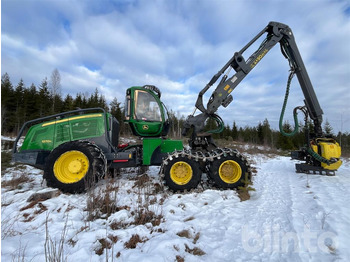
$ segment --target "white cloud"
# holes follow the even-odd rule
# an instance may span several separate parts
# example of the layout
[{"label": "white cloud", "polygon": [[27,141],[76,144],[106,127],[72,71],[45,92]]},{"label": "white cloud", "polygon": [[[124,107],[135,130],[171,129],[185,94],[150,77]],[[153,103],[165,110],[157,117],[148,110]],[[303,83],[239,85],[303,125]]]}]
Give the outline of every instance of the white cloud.
[{"label": "white cloud", "polygon": [[[42,79],[50,76],[53,69],[58,68],[61,73],[63,92],[93,92],[97,87],[110,101],[114,96],[120,101],[124,101],[125,90],[130,86],[136,85],[153,84],[161,88],[163,101],[174,111],[184,114],[192,112],[198,93],[237,50],[238,51],[272,20],[286,23],[292,28],[298,45],[321,105],[329,122],[336,125],[343,120],[343,131],[350,130],[350,121],[344,120],[350,114],[349,101],[350,54],[348,44],[350,40],[350,28],[349,13],[344,11],[350,6],[347,1],[222,1],[84,1],[30,1],[4,0],[2,4],[2,72],[8,72],[15,86],[21,77],[29,87],[32,82],[39,85]],[[267,117],[271,123],[277,123],[283,100],[289,65],[276,46],[233,92],[234,100],[228,108],[218,110],[226,122],[231,124],[236,118],[246,124],[255,125]],[[303,104],[303,96],[295,78],[292,88],[286,115],[296,106]],[[205,100],[209,97],[213,89],[206,94]],[[244,58],[250,56],[246,51]]]}]

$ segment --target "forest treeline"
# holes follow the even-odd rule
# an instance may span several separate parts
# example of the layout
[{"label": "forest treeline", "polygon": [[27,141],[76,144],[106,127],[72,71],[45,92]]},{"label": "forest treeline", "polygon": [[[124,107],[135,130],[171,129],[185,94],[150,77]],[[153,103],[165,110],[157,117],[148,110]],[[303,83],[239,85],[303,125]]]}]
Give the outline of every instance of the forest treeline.
[{"label": "forest treeline", "polygon": [[[16,85],[12,85],[9,75],[6,73],[1,76],[1,133],[8,135],[16,135],[25,122],[33,119],[80,108],[101,107],[116,117],[120,123],[122,135],[131,135],[129,128],[123,122],[124,113],[123,110],[123,104],[115,98],[108,104],[105,97],[96,88],[95,92],[91,94],[83,93],[77,93],[74,97],[70,94],[63,96],[60,93],[59,73],[54,71],[50,81],[46,78],[37,86],[33,84],[27,87],[22,79]],[[301,126],[299,133],[292,137],[283,136],[280,132],[271,128],[268,120],[265,119],[254,127],[248,126],[240,127],[233,121],[232,126],[226,125],[220,134],[214,134],[214,138],[216,138],[268,146],[274,148],[286,150],[296,149],[304,145],[305,139],[303,131],[305,127]],[[325,121],[324,128],[325,133],[336,138],[341,144],[343,152],[348,154],[350,146],[350,135],[348,132],[335,134],[328,121]],[[181,132],[185,117],[170,110],[169,115],[172,125],[169,134],[170,137],[177,138],[181,138]],[[291,132],[293,127],[287,122],[284,122],[284,131]],[[214,122],[208,121],[206,124],[207,129],[215,129]]]}]

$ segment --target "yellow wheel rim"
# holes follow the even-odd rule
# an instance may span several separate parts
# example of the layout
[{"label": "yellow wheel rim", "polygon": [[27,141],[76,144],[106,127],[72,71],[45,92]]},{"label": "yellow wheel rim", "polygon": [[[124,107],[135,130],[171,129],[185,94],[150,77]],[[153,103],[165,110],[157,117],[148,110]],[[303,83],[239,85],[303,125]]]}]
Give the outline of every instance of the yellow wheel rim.
[{"label": "yellow wheel rim", "polygon": [[188,163],[181,161],[180,161],[173,164],[170,170],[170,177],[174,183],[175,183],[179,185],[184,185],[188,183],[191,180],[192,176],[193,173],[192,168]]},{"label": "yellow wheel rim", "polygon": [[222,180],[226,183],[231,184],[235,183],[240,180],[240,179],[242,175],[242,170],[239,164],[236,162],[232,160],[226,160],[220,165],[219,170],[219,175]]},{"label": "yellow wheel rim", "polygon": [[53,170],[55,176],[60,182],[68,184],[77,182],[84,178],[89,168],[89,160],[87,156],[83,153],[79,151],[69,151],[62,154],[55,162]]}]

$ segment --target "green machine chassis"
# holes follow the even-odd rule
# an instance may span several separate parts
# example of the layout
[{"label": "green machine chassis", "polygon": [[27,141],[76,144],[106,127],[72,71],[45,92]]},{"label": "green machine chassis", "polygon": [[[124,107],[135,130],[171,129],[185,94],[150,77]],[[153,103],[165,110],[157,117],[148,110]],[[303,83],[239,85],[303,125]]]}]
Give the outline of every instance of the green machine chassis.
[{"label": "green machine chassis", "polygon": [[[45,117],[26,122],[22,127],[15,141],[13,149],[13,161],[31,165],[41,169],[45,168],[47,158],[53,150],[63,144],[75,141],[87,141],[99,147],[105,156],[107,163],[107,167],[112,168],[131,167],[145,165],[161,165],[162,159],[167,156],[167,153],[183,149],[182,141],[165,139],[161,137],[147,137],[143,138],[140,144],[118,146],[119,124],[117,120],[102,108],[90,108],[88,109],[81,109]],[[21,147],[18,146],[20,139],[26,130],[28,130]]]}]

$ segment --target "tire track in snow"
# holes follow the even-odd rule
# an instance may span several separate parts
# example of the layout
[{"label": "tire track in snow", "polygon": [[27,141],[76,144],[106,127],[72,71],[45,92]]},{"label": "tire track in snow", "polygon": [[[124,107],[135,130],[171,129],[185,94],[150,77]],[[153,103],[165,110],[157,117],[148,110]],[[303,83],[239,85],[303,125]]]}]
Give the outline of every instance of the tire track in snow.
[{"label": "tire track in snow", "polygon": [[[174,195],[168,202],[164,211],[169,214],[168,221],[182,220],[184,214],[195,219],[186,222],[186,226],[192,231],[201,233],[198,244],[209,256],[201,258],[201,261],[278,261],[288,260],[300,261],[299,255],[294,252],[294,242],[287,243],[283,247],[281,242],[286,232],[295,232],[293,218],[291,187],[287,177],[291,175],[283,171],[287,168],[284,162],[278,159],[268,159],[262,165],[254,179],[253,186],[256,190],[249,201],[239,202],[235,191],[227,191],[207,190],[197,195],[198,199],[194,201],[193,194],[180,196]],[[181,227],[182,222],[173,222],[167,225],[168,228]]]},{"label": "tire track in snow", "polygon": [[278,158],[265,160],[254,179],[254,187],[257,191],[252,194],[251,200],[243,202],[244,209],[242,210],[246,221],[245,227],[252,230],[253,233],[256,233],[263,239],[259,241],[262,245],[261,249],[256,248],[259,258],[264,260],[275,261],[287,260],[300,261],[299,255],[295,252],[297,239],[291,237],[291,241],[284,242],[289,239],[288,234],[296,232],[293,221],[294,215],[293,216],[292,186],[290,179],[290,173],[283,158],[277,157]]},{"label": "tire track in snow", "polygon": [[[324,197],[339,197],[332,189],[320,190],[324,186],[328,187],[323,180],[335,177],[309,176],[302,174],[296,174],[294,166],[295,162],[286,157],[267,158],[263,157],[255,157],[258,162],[258,172],[253,178],[253,187],[257,190],[251,193],[251,200],[240,202],[234,191],[206,190],[200,193],[184,194],[175,194],[168,199],[164,205],[165,226],[169,238],[175,238],[180,254],[190,261],[333,261],[339,259],[344,259],[343,253],[344,247],[341,248],[341,254],[332,254],[326,250],[320,250],[317,242],[320,236],[328,230],[335,232],[344,225],[346,232],[350,232],[349,223],[337,218],[340,225],[333,227],[331,222],[334,221],[332,214],[327,220],[327,228],[322,229],[319,214],[328,211],[327,205],[323,205]],[[191,248],[197,246],[207,254],[201,257],[191,256],[184,251],[184,243]],[[173,232],[176,227],[178,232],[184,229],[189,231],[192,238],[180,238]],[[339,194],[347,194],[346,181],[340,188]],[[192,237],[200,232],[200,238],[193,244]],[[333,179],[334,187],[338,183]],[[349,210],[346,204],[344,210]],[[330,205],[337,209],[337,205]],[[344,180],[340,179],[339,183]],[[312,239],[308,239],[311,235]]]},{"label": "tire track in snow", "polygon": [[[313,223],[315,228],[319,230],[319,235],[326,234],[332,234],[336,237],[333,238],[337,243],[329,243],[334,250],[325,250],[328,251],[333,251],[333,255],[329,259],[343,259],[346,261],[350,261],[350,251],[348,247],[348,232],[350,232],[350,227],[349,223],[350,219],[350,207],[349,203],[350,195],[350,174],[346,171],[349,169],[341,168],[337,171],[335,176],[308,175],[308,180],[310,195],[312,195],[312,199],[317,207],[313,214],[308,214],[314,219],[309,224]],[[350,162],[345,162],[344,167],[349,166]],[[342,254],[337,253],[338,250],[342,250]]]},{"label": "tire track in snow", "polygon": [[[298,239],[298,246],[294,247],[302,261],[333,261],[341,258],[338,254],[332,250],[334,246],[333,240],[338,240],[337,226],[327,222],[326,220],[334,220],[327,217],[330,210],[342,210],[338,207],[339,199],[341,198],[342,205],[348,210],[347,214],[350,214],[349,209],[345,202],[348,198],[344,197],[349,194],[349,189],[342,185],[339,191],[343,196],[338,193],[335,194],[337,198],[332,201],[332,194],[338,191],[332,189],[330,184],[337,185],[337,177],[332,177],[317,175],[298,174],[294,172],[294,162],[286,158],[280,158],[281,164],[285,165],[284,184],[290,187],[291,212],[293,227],[295,231],[289,231],[295,233]],[[346,227],[347,231],[343,232],[349,232],[349,223],[342,219],[339,223],[342,227]],[[338,178],[342,181],[345,179],[341,176]],[[277,169],[284,170],[278,167],[277,162]],[[330,236],[330,240],[325,238]],[[338,172],[337,175],[343,175]],[[326,198],[321,200],[322,196]],[[347,241],[340,241],[345,243]],[[347,181],[345,184],[349,184]]]}]

